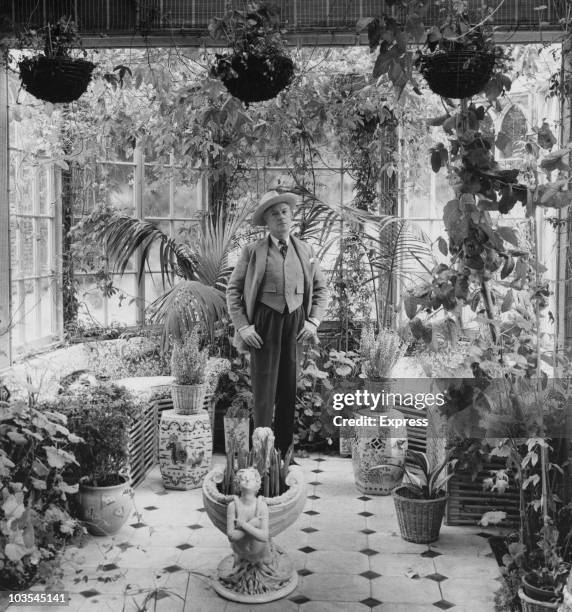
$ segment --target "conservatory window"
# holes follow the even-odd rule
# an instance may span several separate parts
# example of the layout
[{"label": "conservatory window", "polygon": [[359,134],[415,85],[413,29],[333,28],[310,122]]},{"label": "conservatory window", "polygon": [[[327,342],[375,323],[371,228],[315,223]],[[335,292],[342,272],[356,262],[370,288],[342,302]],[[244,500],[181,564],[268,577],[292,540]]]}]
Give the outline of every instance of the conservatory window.
[{"label": "conservatory window", "polygon": [[[180,238],[186,231],[191,231],[204,207],[206,193],[203,180],[194,173],[190,179],[172,155],[167,164],[146,160],[142,149],[136,148],[131,154],[112,161],[102,160],[87,166],[82,172],[82,181],[87,186],[85,199],[77,206],[76,220],[90,213],[99,205],[104,204],[131,216],[149,221],[173,238]],[[130,262],[123,276],[112,274],[106,284],[107,291],[103,290],[101,272],[94,268],[75,273],[79,286],[80,322],[88,326],[134,325],[145,323],[145,308],[163,293],[159,262],[159,251],[157,247],[151,251],[150,268],[145,271],[143,283],[138,283],[135,262]]]},{"label": "conservatory window", "polygon": [[11,278],[10,282],[11,300],[11,347],[14,354],[36,349],[61,339],[63,330],[60,281],[61,277],[60,263],[61,257],[61,170],[51,159],[32,158],[17,148],[10,148],[10,222]]}]

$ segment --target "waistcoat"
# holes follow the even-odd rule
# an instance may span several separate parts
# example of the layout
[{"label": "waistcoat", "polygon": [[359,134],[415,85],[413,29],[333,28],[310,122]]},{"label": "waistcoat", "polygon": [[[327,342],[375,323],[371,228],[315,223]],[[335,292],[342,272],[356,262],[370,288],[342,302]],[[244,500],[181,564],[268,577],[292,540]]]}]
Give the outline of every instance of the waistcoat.
[{"label": "waistcoat", "polygon": [[274,310],[282,313],[287,305],[288,312],[292,312],[302,305],[303,301],[304,283],[303,269],[291,240],[287,250],[286,258],[283,258],[278,248],[269,237],[270,243],[267,256],[265,272],[258,295],[258,300]]}]

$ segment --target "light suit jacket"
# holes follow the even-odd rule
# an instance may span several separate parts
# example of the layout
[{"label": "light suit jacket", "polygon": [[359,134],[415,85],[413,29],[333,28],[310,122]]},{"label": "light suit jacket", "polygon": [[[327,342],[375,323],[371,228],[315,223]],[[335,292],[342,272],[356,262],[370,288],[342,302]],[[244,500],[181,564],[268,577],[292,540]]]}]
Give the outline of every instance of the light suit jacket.
[{"label": "light suit jacket", "polygon": [[[256,242],[245,246],[231,275],[226,292],[227,305],[230,317],[235,328],[234,344],[240,352],[247,352],[249,348],[238,333],[239,328],[252,324],[259,289],[265,273],[269,241],[268,236]],[[315,318],[321,321],[323,317],[327,306],[328,296],[326,281],[311,246],[291,235],[290,243],[294,248],[300,261],[304,276],[304,284],[303,303],[306,319]]]}]

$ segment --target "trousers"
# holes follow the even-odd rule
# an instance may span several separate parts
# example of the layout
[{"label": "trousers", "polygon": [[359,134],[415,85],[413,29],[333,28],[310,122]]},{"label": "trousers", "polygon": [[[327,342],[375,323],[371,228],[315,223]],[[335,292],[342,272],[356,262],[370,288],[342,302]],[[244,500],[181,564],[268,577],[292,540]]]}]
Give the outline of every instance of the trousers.
[{"label": "trousers", "polygon": [[271,427],[274,415],[274,424],[275,446],[284,455],[292,442],[293,436],[296,395],[297,345],[296,336],[304,325],[305,316],[303,306],[292,312],[280,313],[261,303],[257,303],[253,322],[257,333],[261,336],[263,343],[260,349],[250,348],[250,363],[254,410],[254,427]]}]

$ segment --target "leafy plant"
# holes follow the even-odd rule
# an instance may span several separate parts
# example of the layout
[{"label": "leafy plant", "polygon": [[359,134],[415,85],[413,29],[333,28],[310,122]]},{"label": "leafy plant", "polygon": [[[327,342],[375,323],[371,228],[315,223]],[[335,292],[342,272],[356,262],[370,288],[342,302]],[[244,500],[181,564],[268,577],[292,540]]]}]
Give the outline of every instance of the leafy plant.
[{"label": "leafy plant", "polygon": [[129,434],[132,423],[141,416],[141,405],[127,389],[113,384],[101,384],[80,386],[61,395],[49,405],[66,415],[70,431],[82,438],[75,451],[78,467],[74,472],[87,484],[95,486],[109,486],[121,483],[128,466],[129,456]]},{"label": "leafy plant", "polygon": [[69,57],[70,51],[74,48],[82,49],[78,26],[72,19],[71,16],[62,16],[56,23],[49,23],[42,27],[36,29],[32,28],[26,29],[18,33],[18,47],[25,49],[41,49],[46,57],[51,58]]},{"label": "leafy plant", "polygon": [[64,546],[80,537],[85,531],[77,520],[70,515],[68,507],[68,496],[77,492],[78,486],[67,470],[71,466],[77,466],[77,460],[73,452],[81,439],[68,429],[65,416],[58,413],[38,409],[34,402],[13,401],[9,403],[1,401],[0,409],[0,586],[10,590],[26,589],[37,579],[41,579],[54,586],[58,578],[60,563],[60,554]]},{"label": "leafy plant", "polygon": [[231,93],[247,103],[271,99],[289,84],[293,76],[294,65],[287,52],[280,30],[280,14],[277,9],[264,2],[249,2],[244,10],[231,9],[221,18],[213,18],[209,25],[209,32],[214,39],[225,40],[232,50],[230,54],[216,54],[216,61],[210,72],[211,76],[221,79]]},{"label": "leafy plant", "polygon": [[296,446],[302,447],[317,443],[332,443],[339,433],[339,428],[333,425],[332,417],[339,412],[333,411],[331,404],[333,394],[348,386],[355,390],[355,383],[359,370],[359,357],[356,352],[331,349],[327,350],[321,347],[310,347],[305,351],[297,383],[297,396],[296,400],[294,441]]},{"label": "leafy plant", "polygon": [[[416,498],[423,499],[434,499],[443,495],[448,481],[454,474],[454,469],[457,463],[457,459],[451,459],[452,451],[448,451],[445,457],[441,462],[433,464],[426,453],[417,451],[407,450],[407,458],[420,470],[420,474],[415,473],[404,466],[403,469],[409,481],[403,484]],[[371,470],[380,469],[386,466],[381,465],[370,468]]]},{"label": "leafy plant", "polygon": [[229,451],[226,457],[226,466],[220,488],[223,494],[228,495],[236,493],[235,488],[235,477],[238,470],[248,467],[255,467],[259,472],[261,479],[261,487],[260,494],[266,497],[274,497],[280,495],[285,487],[285,483],[289,470],[290,461],[293,454],[293,445],[281,460],[279,451],[274,448],[274,434],[269,427],[259,427],[254,430],[252,437],[252,448],[248,454],[241,452],[235,453],[233,439],[229,440]]},{"label": "leafy plant", "polygon": [[208,359],[208,349],[200,350],[200,342],[197,325],[192,330],[184,335],[181,341],[175,341],[173,346],[171,360],[171,370],[172,374],[175,378],[177,384],[182,385],[192,385],[201,384],[205,382],[206,367]]}]

